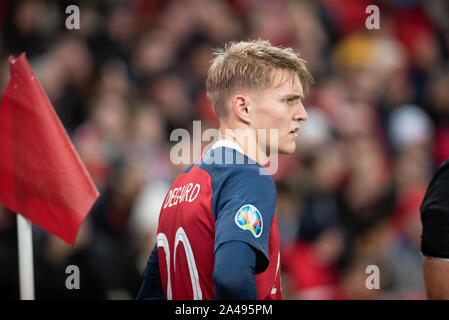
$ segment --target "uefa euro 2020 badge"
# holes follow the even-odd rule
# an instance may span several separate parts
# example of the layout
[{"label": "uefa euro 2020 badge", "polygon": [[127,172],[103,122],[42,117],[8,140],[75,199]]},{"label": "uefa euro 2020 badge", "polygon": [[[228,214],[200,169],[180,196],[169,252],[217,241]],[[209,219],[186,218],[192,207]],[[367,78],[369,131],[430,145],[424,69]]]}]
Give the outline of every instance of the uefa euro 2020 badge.
[{"label": "uefa euro 2020 badge", "polygon": [[258,209],[254,206],[250,204],[246,204],[239,209],[235,216],[236,225],[245,230],[249,230],[257,239],[262,234],[263,226],[263,221],[262,216]]}]

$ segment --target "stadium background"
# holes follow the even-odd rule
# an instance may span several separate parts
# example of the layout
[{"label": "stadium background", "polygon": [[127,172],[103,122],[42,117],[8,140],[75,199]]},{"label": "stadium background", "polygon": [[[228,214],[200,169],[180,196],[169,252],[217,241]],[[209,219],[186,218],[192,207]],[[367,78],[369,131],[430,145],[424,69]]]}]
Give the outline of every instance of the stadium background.
[{"label": "stadium background", "polygon": [[[277,214],[281,239],[283,292],[285,299],[425,299],[421,267],[419,206],[427,184],[436,167],[449,156],[449,7],[448,2],[407,0],[379,1],[345,0],[297,1],[241,0],[216,1],[196,0],[170,1],[159,0],[99,1],[2,0],[0,4],[0,91],[2,95],[9,78],[8,55],[24,51],[101,193],[100,197],[84,223],[73,248],[35,226],[33,230],[36,295],[37,299],[134,299],[141,282],[141,273],[154,242],[160,204],[170,184],[183,167],[170,163],[170,132],[176,128],[191,129],[193,120],[201,120],[203,129],[217,125],[204,94],[204,83],[213,49],[229,40],[267,39],[276,45],[290,46],[300,51],[316,81],[306,102],[310,119],[302,125],[295,156],[281,157],[278,173],[274,176],[278,190]],[[17,238],[14,214],[0,206],[0,299],[18,299]],[[80,7],[81,29],[69,31],[65,29],[65,8],[72,3]],[[81,290],[67,290],[65,269],[70,263],[80,267]],[[380,9],[380,29],[367,31],[365,7],[375,3]],[[366,290],[367,265],[377,265],[380,271],[380,290]]]}]

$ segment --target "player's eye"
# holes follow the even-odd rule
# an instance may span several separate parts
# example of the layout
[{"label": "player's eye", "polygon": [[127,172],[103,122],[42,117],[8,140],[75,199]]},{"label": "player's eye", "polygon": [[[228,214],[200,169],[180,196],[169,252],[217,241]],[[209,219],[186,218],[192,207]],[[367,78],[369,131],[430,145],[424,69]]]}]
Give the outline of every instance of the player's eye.
[{"label": "player's eye", "polygon": [[295,99],[296,98],[287,98],[289,99],[285,99],[285,103],[288,105],[292,105],[294,103]]}]

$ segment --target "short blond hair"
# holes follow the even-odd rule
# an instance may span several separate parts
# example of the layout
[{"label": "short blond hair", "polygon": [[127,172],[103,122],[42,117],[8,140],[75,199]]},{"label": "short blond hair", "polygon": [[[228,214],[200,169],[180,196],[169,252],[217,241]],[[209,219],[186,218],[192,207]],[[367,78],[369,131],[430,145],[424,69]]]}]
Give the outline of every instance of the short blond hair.
[{"label": "short blond hair", "polygon": [[306,61],[299,57],[299,54],[295,52],[290,48],[285,48],[273,46],[269,41],[258,40],[250,41],[233,42],[227,43],[224,47],[215,50],[215,56],[209,69],[206,84],[206,93],[214,112],[218,119],[226,117],[228,113],[228,109],[226,104],[230,95],[235,88],[256,89],[265,89],[273,86],[273,75],[274,71],[283,69],[291,72],[297,74],[305,92],[308,92],[309,87],[313,82],[313,78],[305,66]]}]

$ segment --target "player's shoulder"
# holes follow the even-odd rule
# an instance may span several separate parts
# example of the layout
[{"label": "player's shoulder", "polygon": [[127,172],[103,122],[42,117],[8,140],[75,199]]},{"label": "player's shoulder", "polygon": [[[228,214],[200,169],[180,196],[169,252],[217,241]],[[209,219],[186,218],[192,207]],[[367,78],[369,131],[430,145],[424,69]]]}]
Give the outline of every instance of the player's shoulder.
[{"label": "player's shoulder", "polygon": [[198,168],[202,169],[208,172],[212,180],[219,184],[229,182],[236,182],[237,179],[240,184],[253,184],[260,187],[264,185],[274,187],[274,183],[271,177],[264,168],[242,153],[234,149],[226,147],[220,147],[212,150],[204,156],[198,164]]},{"label": "player's shoulder", "polygon": [[256,188],[259,188],[263,186],[275,188],[275,183],[271,177],[264,168],[259,165],[244,165],[242,166],[238,166],[233,169],[232,173],[231,178],[236,179],[242,182],[242,183],[246,183],[250,184]]}]

